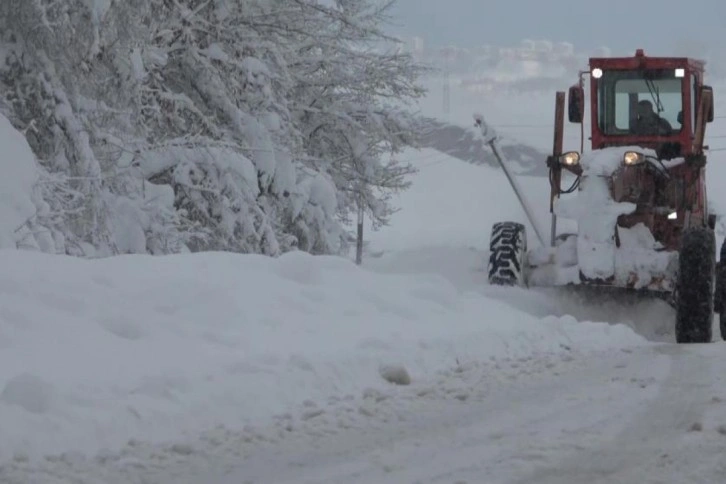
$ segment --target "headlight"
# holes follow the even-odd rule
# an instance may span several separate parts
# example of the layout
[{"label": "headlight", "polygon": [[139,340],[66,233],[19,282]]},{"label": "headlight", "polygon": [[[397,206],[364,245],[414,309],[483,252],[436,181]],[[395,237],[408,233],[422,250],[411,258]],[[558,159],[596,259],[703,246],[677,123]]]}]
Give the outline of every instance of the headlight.
[{"label": "headlight", "polygon": [[639,152],[633,151],[628,151],[624,153],[623,159],[623,163],[627,166],[632,166],[637,165],[645,161],[645,155]]},{"label": "headlight", "polygon": [[575,151],[570,151],[572,152],[567,152],[559,156],[559,160],[562,165],[567,166],[574,166],[579,164],[580,160],[580,154]]}]

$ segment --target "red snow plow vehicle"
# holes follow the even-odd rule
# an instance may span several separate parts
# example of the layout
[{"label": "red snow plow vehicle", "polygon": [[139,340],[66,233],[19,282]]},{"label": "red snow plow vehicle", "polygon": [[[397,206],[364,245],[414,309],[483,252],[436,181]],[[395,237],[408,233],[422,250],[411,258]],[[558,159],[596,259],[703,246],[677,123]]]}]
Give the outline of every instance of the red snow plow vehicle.
[{"label": "red snow plow vehicle", "polygon": [[[711,342],[713,313],[720,313],[721,336],[726,340],[726,316],[724,312],[724,272],[716,264],[715,215],[709,213],[706,192],[707,147],[703,145],[706,125],[714,119],[713,92],[704,82],[704,62],[688,58],[648,57],[639,48],[633,57],[609,58],[590,58],[588,70],[580,73],[579,83],[570,88],[566,110],[564,91],[556,94],[554,150],[547,160],[551,190],[549,204],[552,217],[549,241],[544,241],[524,197],[500,156],[491,136],[488,141],[510,180],[542,245],[528,251],[525,226],[516,222],[497,223],[492,228],[488,272],[490,284],[534,286],[562,286],[583,285],[645,292],[664,298],[675,308],[675,334],[678,343]],[[581,151],[562,151],[565,111],[570,121],[581,125]],[[577,233],[558,233],[558,218],[576,221]],[[589,115],[591,150],[582,154],[586,111]],[[586,100],[584,79],[589,76],[590,97]],[[564,178],[574,179],[574,183],[562,188]],[[478,118],[477,123],[487,136],[487,127]],[[720,253],[726,253],[726,243]]]}]

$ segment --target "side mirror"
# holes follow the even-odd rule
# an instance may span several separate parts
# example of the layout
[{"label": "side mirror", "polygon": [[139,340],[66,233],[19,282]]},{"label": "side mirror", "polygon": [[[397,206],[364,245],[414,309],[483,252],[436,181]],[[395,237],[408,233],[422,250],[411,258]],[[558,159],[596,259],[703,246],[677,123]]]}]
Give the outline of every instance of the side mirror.
[{"label": "side mirror", "polygon": [[584,89],[578,85],[574,85],[569,88],[568,99],[568,118],[571,123],[582,123],[584,118],[585,98],[584,93]]},{"label": "side mirror", "polygon": [[706,123],[711,123],[714,119],[714,109],[713,90],[711,86],[704,85],[701,89],[703,93],[703,91],[707,90],[711,92],[709,106],[707,106],[706,119]]}]

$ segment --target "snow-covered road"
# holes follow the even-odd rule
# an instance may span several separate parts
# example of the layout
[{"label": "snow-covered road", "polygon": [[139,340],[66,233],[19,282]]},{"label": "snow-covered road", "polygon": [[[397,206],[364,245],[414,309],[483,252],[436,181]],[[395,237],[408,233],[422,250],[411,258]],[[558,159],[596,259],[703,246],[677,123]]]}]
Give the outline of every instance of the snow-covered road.
[{"label": "snow-covered road", "polygon": [[30,469],[20,460],[0,470],[0,481],[7,483],[102,482],[106,483],[215,484],[266,483],[284,484],[321,483],[512,483],[714,483],[726,480],[726,389],[719,369],[726,367],[726,353],[722,344],[684,347],[667,344],[645,344],[640,347],[586,354],[574,350],[559,356],[492,362],[478,362],[450,369],[435,380],[379,391],[368,391],[359,396],[329,402],[325,409],[311,405],[307,415],[297,421],[282,415],[273,428],[233,432],[221,428],[196,442],[169,448],[135,444],[121,452],[87,460],[71,454]]},{"label": "snow-covered road", "polygon": [[307,442],[278,447],[273,454],[264,450],[251,453],[225,478],[218,474],[204,482],[344,483],[535,483],[541,484],[620,483],[664,483],[725,482],[726,464],[722,459],[726,444],[722,379],[715,369],[724,367],[726,356],[723,345],[694,348],[660,345],[633,351],[615,352],[568,362],[526,362],[529,367],[542,364],[550,370],[495,386],[487,385],[487,368],[468,369],[457,376],[458,381],[472,384],[459,401],[455,398],[423,400],[419,408],[387,423],[377,419],[377,429],[362,432],[357,429]]}]

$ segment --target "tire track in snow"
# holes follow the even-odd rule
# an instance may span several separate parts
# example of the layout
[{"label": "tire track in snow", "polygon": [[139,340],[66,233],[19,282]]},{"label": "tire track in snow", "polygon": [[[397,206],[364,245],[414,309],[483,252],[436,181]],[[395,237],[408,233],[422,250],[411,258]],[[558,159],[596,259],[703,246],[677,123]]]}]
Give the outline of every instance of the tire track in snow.
[{"label": "tire track in snow", "polygon": [[724,478],[724,467],[713,453],[705,452],[699,442],[703,428],[703,417],[713,398],[713,383],[718,380],[714,370],[721,366],[717,360],[724,348],[720,344],[704,346],[684,346],[666,345],[657,347],[656,352],[669,357],[671,363],[668,377],[658,386],[659,392],[652,402],[628,420],[633,424],[628,426],[612,440],[591,448],[578,450],[563,460],[536,469],[525,478],[516,480],[511,484],[522,484],[536,482],[540,484],[599,483],[692,482],[721,482]]},{"label": "tire track in snow", "polygon": [[[634,414],[659,392],[654,382],[666,379],[668,356],[653,353],[652,347],[643,347],[641,352],[631,354],[617,351],[604,355],[589,355],[577,364],[578,368],[561,375],[551,374],[523,384],[512,384],[485,395],[483,399],[452,405],[423,407],[420,413],[372,434],[339,436],[311,451],[293,450],[291,455],[284,451],[269,459],[254,458],[242,473],[233,473],[230,484],[243,477],[250,478],[250,482],[303,483],[327,484],[338,483],[447,483],[509,483],[541,462],[556,462],[573,450],[592,448],[593,442],[611,441],[627,423],[621,416]],[[611,379],[618,371],[624,377],[611,383]],[[646,363],[659,362],[661,367],[648,368]],[[289,462],[301,463],[292,469]],[[541,482],[536,478],[526,482]],[[640,382],[648,382],[642,389]]]}]

